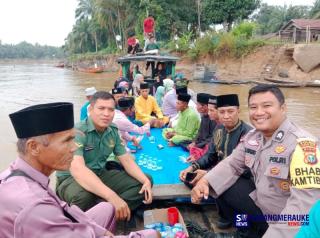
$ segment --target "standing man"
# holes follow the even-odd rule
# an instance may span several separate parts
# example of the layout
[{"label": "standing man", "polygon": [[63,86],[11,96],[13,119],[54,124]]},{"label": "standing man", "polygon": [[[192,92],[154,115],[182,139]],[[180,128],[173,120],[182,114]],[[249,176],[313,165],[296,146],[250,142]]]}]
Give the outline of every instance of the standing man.
[{"label": "standing man", "polygon": [[[131,210],[135,209],[143,203],[152,203],[151,180],[145,175],[126,151],[124,145],[121,141],[117,127],[112,122],[114,116],[115,106],[115,102],[113,97],[109,92],[99,91],[92,96],[89,109],[90,115],[86,120],[77,124],[76,127],[79,131],[76,136],[75,140],[79,147],[75,153],[69,172],[58,172],[56,190],[59,197],[70,204],[79,206],[82,210],[86,211],[97,203],[97,199],[102,199],[111,203],[115,206],[117,219],[130,219]],[[106,160],[112,152],[117,157],[124,169],[106,169]]]},{"label": "standing man", "polygon": [[178,94],[176,105],[178,112],[179,110],[179,115],[177,125],[172,128],[165,128],[162,133],[163,137],[169,141],[170,146],[180,145],[182,143],[190,143],[194,139],[197,134],[200,124],[200,120],[194,110],[188,106],[189,101],[192,97],[188,94]]},{"label": "standing man", "polygon": [[163,116],[162,112],[157,103],[155,98],[153,96],[149,95],[149,84],[147,83],[141,83],[140,88],[140,96],[135,100],[136,120],[140,120],[143,124],[150,123],[152,128],[153,127],[162,127],[166,124],[167,124],[169,120],[167,117]]},{"label": "standing man", "polygon": [[195,139],[192,143],[187,146],[187,148],[190,152],[190,157],[188,158],[191,162],[197,160],[208,151],[209,144],[212,140],[213,132],[217,124],[216,120],[211,120],[208,114],[208,106],[209,100],[211,96],[210,94],[202,93],[198,93],[197,96],[197,111],[200,113],[201,117],[201,122],[200,127],[198,131],[198,133]]},{"label": "standing man", "polygon": [[155,36],[155,21],[153,15],[149,14],[147,18],[144,19],[143,26],[144,35],[145,41],[150,33],[151,34],[154,36]]},{"label": "standing man", "polygon": [[[320,164],[318,160],[320,155],[318,143],[314,136],[298,127],[287,119],[284,95],[277,87],[270,85],[259,85],[252,88],[249,92],[248,101],[250,121],[256,129],[249,132],[237,147],[232,154],[222,161],[200,180],[191,192],[192,203],[198,203],[204,198],[208,198],[210,188],[210,194],[218,198],[227,210],[226,214],[230,220],[235,220],[237,214],[244,214],[242,218],[248,216],[249,222],[248,227],[238,231],[243,237],[261,237],[270,238],[281,237],[285,238],[294,237],[300,226],[289,226],[287,221],[283,223],[276,220],[264,220],[264,215],[283,215],[287,217],[294,215],[306,215],[311,207],[320,196],[320,189],[319,175],[316,171],[320,171]],[[239,177],[246,168],[250,169],[253,176],[253,181]],[[250,217],[257,218],[250,221]]]},{"label": "standing man", "polygon": [[[77,148],[73,140],[75,135],[74,127],[73,107],[72,103],[48,103],[29,107],[11,114],[10,118],[18,138],[17,147],[19,155],[17,159],[11,164],[10,168],[0,174],[0,238],[39,238],[43,237],[50,238],[62,237],[77,238],[87,238],[114,237],[112,233],[115,227],[114,208],[110,203],[102,202],[85,213],[76,206],[69,206],[58,198],[49,186],[49,176],[56,170],[68,170],[72,161],[74,152]],[[132,232],[128,237],[157,237],[155,230]],[[114,236],[120,238],[125,236]]]},{"label": "standing man", "polygon": [[80,119],[81,121],[86,119],[88,116],[88,108],[90,104],[90,101],[93,95],[93,94],[97,92],[95,88],[96,87],[85,88],[85,93],[87,101],[81,108],[80,115]]}]

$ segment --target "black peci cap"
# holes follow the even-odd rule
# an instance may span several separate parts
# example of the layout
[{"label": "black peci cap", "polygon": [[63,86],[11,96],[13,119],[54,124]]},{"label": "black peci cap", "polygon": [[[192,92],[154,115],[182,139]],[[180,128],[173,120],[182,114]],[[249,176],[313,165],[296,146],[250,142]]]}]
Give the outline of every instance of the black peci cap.
[{"label": "black peci cap", "polygon": [[217,97],[213,95],[210,95],[209,97],[208,104],[217,105]]},{"label": "black peci cap", "polygon": [[141,83],[140,85],[140,89],[149,89],[150,88],[148,83]]},{"label": "black peci cap", "polygon": [[184,93],[180,94],[178,94],[178,98],[176,98],[180,101],[187,102],[188,103],[191,98],[192,97],[188,94]]},{"label": "black peci cap", "polygon": [[112,94],[122,94],[124,92],[124,88],[120,87],[116,88],[113,88],[112,90]]},{"label": "black peci cap", "polygon": [[66,102],[59,102],[55,103],[52,103],[35,105],[21,110],[11,114],[9,116],[16,133],[17,137],[21,139],[26,138],[59,132],[71,129],[74,127],[74,123],[73,104]]},{"label": "black peci cap", "polygon": [[221,95],[217,97],[217,108],[221,107],[232,106],[239,106],[239,102],[238,95],[236,94],[229,94],[225,95]]},{"label": "black peci cap", "polygon": [[197,102],[203,104],[208,104],[209,99],[210,95],[211,94],[203,93],[198,93],[197,96]]},{"label": "black peci cap", "polygon": [[178,86],[180,87],[176,87],[176,93],[177,95],[182,94],[187,94],[188,90],[187,92],[187,87],[185,86]]},{"label": "black peci cap", "polygon": [[120,98],[118,102],[118,106],[119,108],[123,108],[123,109],[132,107],[134,104],[134,99],[131,97],[123,97],[125,98]]}]

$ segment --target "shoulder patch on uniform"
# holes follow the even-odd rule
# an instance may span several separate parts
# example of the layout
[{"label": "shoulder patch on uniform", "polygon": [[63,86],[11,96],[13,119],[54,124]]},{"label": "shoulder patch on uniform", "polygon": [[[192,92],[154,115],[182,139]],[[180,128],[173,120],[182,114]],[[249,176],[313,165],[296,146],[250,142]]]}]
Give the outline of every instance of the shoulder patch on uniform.
[{"label": "shoulder patch on uniform", "polygon": [[298,138],[297,141],[296,147],[292,156],[290,167],[291,182],[293,187],[302,189],[309,188],[320,188],[320,166],[319,159],[320,153],[319,148],[315,140],[308,138]]}]

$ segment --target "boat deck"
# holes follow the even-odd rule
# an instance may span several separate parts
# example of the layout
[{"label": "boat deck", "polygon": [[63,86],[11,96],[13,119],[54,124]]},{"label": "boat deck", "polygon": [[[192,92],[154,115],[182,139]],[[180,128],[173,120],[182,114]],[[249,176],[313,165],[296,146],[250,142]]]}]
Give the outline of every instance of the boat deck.
[{"label": "boat deck", "polygon": [[[175,203],[168,201],[156,201],[152,208],[163,208],[172,206],[176,206],[178,208],[184,219],[185,223],[189,223],[191,222],[196,224],[203,228],[211,231],[215,231],[217,234],[217,238],[229,238],[233,237],[233,233],[236,232],[234,228],[223,230],[219,230],[215,225],[218,218],[218,215],[215,204],[205,205],[198,205],[183,203]],[[118,222],[116,235],[124,234],[128,234],[132,231],[140,230],[143,229],[143,221],[144,220],[135,215],[134,219],[131,219],[130,222]],[[190,238],[202,238],[201,234],[194,234],[190,233]]]},{"label": "boat deck", "polygon": [[190,189],[188,188],[183,184],[170,184],[166,185],[154,185],[153,190],[153,198],[159,200],[169,199],[174,198],[181,198],[190,197]]}]

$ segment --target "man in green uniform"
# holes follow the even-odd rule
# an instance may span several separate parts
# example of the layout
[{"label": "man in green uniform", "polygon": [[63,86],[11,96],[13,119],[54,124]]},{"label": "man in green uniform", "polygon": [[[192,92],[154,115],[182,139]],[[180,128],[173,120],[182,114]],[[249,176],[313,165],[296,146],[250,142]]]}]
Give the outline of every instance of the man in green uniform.
[{"label": "man in green uniform", "polygon": [[[87,210],[96,204],[97,200],[101,199],[112,203],[116,209],[116,217],[121,220],[126,219],[130,219],[130,211],[138,207],[142,202],[147,203],[152,203],[151,181],[140,169],[132,158],[126,151],[124,146],[120,139],[117,127],[112,122],[114,116],[115,106],[115,100],[111,94],[103,91],[101,91],[94,94],[89,107],[90,116],[86,120],[79,123],[75,126],[79,130],[75,140],[79,147],[74,156],[69,172],[58,172],[56,189],[59,197],[70,204],[79,206],[83,210]],[[112,152],[115,154],[122,165],[117,168],[112,168],[106,167],[106,160]]]}]

